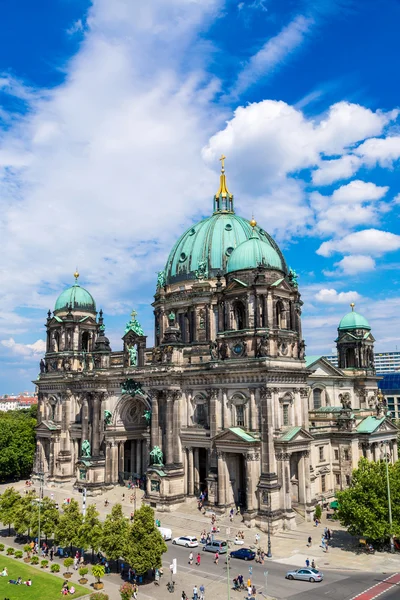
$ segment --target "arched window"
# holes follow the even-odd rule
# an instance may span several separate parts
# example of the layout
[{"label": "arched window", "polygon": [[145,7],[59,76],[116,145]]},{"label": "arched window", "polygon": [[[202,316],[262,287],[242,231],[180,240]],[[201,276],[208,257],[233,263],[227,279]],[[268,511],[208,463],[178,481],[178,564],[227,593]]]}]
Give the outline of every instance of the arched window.
[{"label": "arched window", "polygon": [[276,323],[278,328],[281,329],[286,329],[286,325],[285,314],[284,305],[282,301],[278,300],[276,304]]},{"label": "arched window", "polygon": [[196,398],[195,397],[194,406],[193,419],[192,417],[193,424],[199,427],[207,429],[209,428],[209,419],[208,402],[206,398],[200,396]]},{"label": "arched window", "polygon": [[237,301],[233,305],[234,321],[234,325],[236,330],[242,330],[246,328],[245,308],[242,302]]},{"label": "arched window", "polygon": [[249,424],[248,419],[249,417],[247,409],[247,403],[248,401],[245,395],[238,393],[233,396],[229,402],[232,410],[232,421],[234,426],[248,428]]},{"label": "arched window", "polygon": [[244,427],[245,425],[245,406],[242,404],[236,406],[236,426],[240,427]]},{"label": "arched window", "polygon": [[58,352],[59,350],[59,331],[58,333],[57,331],[53,333],[52,342],[52,346],[51,350],[54,352]]},{"label": "arched window", "polygon": [[317,388],[316,387],[313,391],[313,406],[314,410],[320,408],[321,406],[321,396],[322,394],[321,389]]},{"label": "arched window", "polygon": [[87,352],[90,351],[90,334],[88,331],[84,331],[86,332],[83,332],[81,340],[82,340],[81,344],[82,348],[82,350]]}]

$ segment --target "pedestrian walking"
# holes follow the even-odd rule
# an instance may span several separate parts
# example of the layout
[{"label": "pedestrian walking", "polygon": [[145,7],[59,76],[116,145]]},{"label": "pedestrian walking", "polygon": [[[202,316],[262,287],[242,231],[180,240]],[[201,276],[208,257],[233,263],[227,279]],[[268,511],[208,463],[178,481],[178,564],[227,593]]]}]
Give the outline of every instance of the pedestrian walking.
[{"label": "pedestrian walking", "polygon": [[307,542],[307,546],[310,547],[311,547],[312,542],[312,538],[313,537],[309,536]]},{"label": "pedestrian walking", "polygon": [[200,600],[205,600],[205,588],[203,584],[202,583],[199,589],[200,593]]},{"label": "pedestrian walking", "polygon": [[189,565],[192,565],[193,563],[193,552],[190,552],[189,557]]},{"label": "pedestrian walking", "polygon": [[53,561],[53,557],[54,553],[53,546],[50,550],[50,561]]},{"label": "pedestrian walking", "polygon": [[216,565],[218,565],[219,557],[219,555],[218,550],[215,554],[215,559],[214,561]]},{"label": "pedestrian walking", "polygon": [[252,587],[250,586],[248,586],[247,591],[247,595],[249,596],[246,596],[250,599],[252,596]]},{"label": "pedestrian walking", "polygon": [[198,600],[198,590],[196,584],[193,589],[193,600]]},{"label": "pedestrian walking", "polygon": [[315,569],[316,568],[316,564],[314,559],[312,559],[311,566],[311,568]]},{"label": "pedestrian walking", "polygon": [[330,541],[332,537],[332,533],[330,529],[327,530],[328,540]]},{"label": "pedestrian walking", "polygon": [[196,559],[196,565],[199,566],[200,566],[201,561],[201,557],[200,553],[198,553]]},{"label": "pedestrian walking", "polygon": [[310,561],[308,557],[305,562],[305,565],[308,569],[310,566]]},{"label": "pedestrian walking", "polygon": [[188,598],[185,592],[183,591],[182,590],[181,599],[182,600],[188,600]]},{"label": "pedestrian walking", "polygon": [[255,544],[257,545],[259,543],[260,537],[259,533],[256,533],[255,536]]}]

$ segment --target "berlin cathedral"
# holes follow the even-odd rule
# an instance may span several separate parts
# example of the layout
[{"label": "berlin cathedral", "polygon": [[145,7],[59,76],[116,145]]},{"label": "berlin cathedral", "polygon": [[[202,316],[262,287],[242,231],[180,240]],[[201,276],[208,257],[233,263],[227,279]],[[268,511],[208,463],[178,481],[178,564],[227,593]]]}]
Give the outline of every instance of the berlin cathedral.
[{"label": "berlin cathedral", "polygon": [[205,491],[209,508],[221,514],[240,504],[246,525],[266,528],[267,517],[275,530],[296,527],[296,518],[311,519],[316,503],[333,501],[336,491],[348,486],[359,459],[380,460],[383,447],[389,460],[397,461],[397,430],[387,414],[385,399],[379,391],[373,360],[374,338],[367,320],[352,307],[337,326],[338,368],[322,357],[306,355],[301,323],[302,303],[296,272],[289,268],[278,245],[261,225],[235,214],[233,195],[228,191],[223,156],[219,188],[213,198],[213,213],[184,232],[172,248],[163,270],[158,275],[154,299],[154,347],[149,347],[137,314],[133,310],[122,337],[122,348],[113,352],[106,336],[103,311],[97,312],[94,297],[78,283],[79,274],[75,272],[75,283],[59,295],[53,311],[48,311],[46,351],[36,383],[39,394],[39,408],[35,470],[57,485],[69,481],[95,495],[132,477],[144,477],[146,502],[159,510],[171,512]]}]

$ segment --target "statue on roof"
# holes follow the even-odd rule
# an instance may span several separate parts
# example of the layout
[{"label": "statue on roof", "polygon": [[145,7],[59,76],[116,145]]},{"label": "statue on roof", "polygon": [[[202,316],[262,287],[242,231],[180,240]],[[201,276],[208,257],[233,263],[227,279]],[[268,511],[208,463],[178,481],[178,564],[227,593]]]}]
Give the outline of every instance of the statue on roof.
[{"label": "statue on roof", "polygon": [[144,332],[140,324],[136,318],[137,313],[134,309],[131,314],[131,318],[129,322],[127,324],[125,328],[125,334],[132,332],[139,336],[144,336]]},{"label": "statue on roof", "polygon": [[121,383],[121,390],[122,394],[127,394],[133,397],[136,395],[143,395],[142,385],[138,382],[136,382],[132,379],[126,379],[125,381]]},{"label": "statue on roof", "polygon": [[196,271],[195,272],[195,277],[200,281],[201,281],[208,278],[208,276],[207,261],[203,260],[198,263],[198,267]]},{"label": "statue on roof", "polygon": [[84,457],[90,457],[91,455],[91,451],[90,442],[87,440],[83,440],[81,448],[81,456]]},{"label": "statue on roof", "polygon": [[137,366],[137,358],[138,360],[137,350],[135,345],[133,345],[128,348],[129,360],[129,366]]},{"label": "statue on roof", "polygon": [[111,411],[107,410],[104,410],[104,424],[107,425],[111,425],[112,415]]},{"label": "statue on roof", "polygon": [[154,447],[150,453],[150,457],[152,458],[152,462],[154,466],[163,466],[163,453],[159,446],[154,446]]},{"label": "statue on roof", "polygon": [[164,287],[166,284],[166,275],[164,270],[162,270],[157,272],[157,289]]},{"label": "statue on roof", "polygon": [[298,287],[298,280],[299,276],[295,270],[291,268],[289,270],[289,274],[288,276],[289,280],[293,286],[293,287],[297,289]]},{"label": "statue on roof", "polygon": [[351,399],[350,394],[349,392],[345,392],[347,393],[339,394],[339,398],[342,405],[342,409],[345,410],[351,410]]},{"label": "statue on roof", "polygon": [[150,409],[146,409],[144,412],[143,418],[146,420],[146,424],[149,425],[150,425],[151,419],[151,414],[152,414]]}]

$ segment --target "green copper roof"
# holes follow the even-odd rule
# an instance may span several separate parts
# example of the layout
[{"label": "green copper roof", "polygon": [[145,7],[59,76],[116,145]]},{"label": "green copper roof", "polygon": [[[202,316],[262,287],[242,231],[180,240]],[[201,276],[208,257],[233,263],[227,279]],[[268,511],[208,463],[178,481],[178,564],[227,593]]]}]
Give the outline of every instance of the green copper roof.
[{"label": "green copper roof", "polygon": [[365,433],[370,434],[377,430],[383,421],[385,421],[385,417],[368,416],[360,422],[360,423],[357,427],[357,433]]},{"label": "green copper roof", "polygon": [[370,330],[371,328],[367,320],[361,315],[353,310],[346,314],[341,320],[338,329],[341,330],[356,329],[361,328]]},{"label": "green copper roof", "polygon": [[257,441],[253,436],[247,433],[242,429],[239,427],[232,427],[230,428],[229,428],[231,432],[235,433],[237,435],[245,441],[249,442],[253,442]]},{"label": "green copper roof", "polygon": [[320,355],[311,355],[305,357],[306,367],[308,367],[318,360],[323,356]]},{"label": "green copper roof", "polygon": [[96,305],[94,299],[88,291],[76,283],[72,286],[61,293],[56,302],[55,307],[55,311],[60,310],[67,310],[71,304],[72,309],[78,309],[92,312],[96,312]]},{"label": "green copper roof", "polygon": [[234,250],[229,258],[227,268],[228,273],[246,269],[255,269],[259,265],[278,270],[287,273],[287,267],[284,259],[276,244],[272,245],[271,240],[263,236],[263,240],[254,233],[251,238],[243,242]]},{"label": "green copper roof", "polygon": [[279,441],[283,441],[288,442],[292,440],[297,434],[301,429],[301,427],[300,426],[296,426],[288,429],[279,439]]}]

